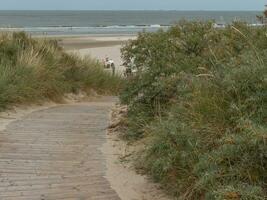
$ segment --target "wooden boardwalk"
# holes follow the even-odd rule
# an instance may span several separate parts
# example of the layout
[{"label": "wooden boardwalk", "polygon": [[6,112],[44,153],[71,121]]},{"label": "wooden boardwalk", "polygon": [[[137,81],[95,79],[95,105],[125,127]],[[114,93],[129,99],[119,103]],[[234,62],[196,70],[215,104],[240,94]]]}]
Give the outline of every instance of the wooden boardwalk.
[{"label": "wooden boardwalk", "polygon": [[93,103],[67,105],[63,105],[32,113],[26,116],[21,120],[10,123],[5,131],[0,132],[0,200],[58,200],[62,199],[69,200],[118,200],[120,199],[105,177],[105,158],[100,149],[105,142],[106,138],[106,128],[108,124],[108,114],[111,103],[107,102],[91,102]]}]

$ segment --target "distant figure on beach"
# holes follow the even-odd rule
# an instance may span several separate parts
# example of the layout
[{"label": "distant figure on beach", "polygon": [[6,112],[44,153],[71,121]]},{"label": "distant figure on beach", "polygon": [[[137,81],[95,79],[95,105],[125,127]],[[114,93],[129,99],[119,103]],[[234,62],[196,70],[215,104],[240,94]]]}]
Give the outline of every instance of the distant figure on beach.
[{"label": "distant figure on beach", "polygon": [[127,65],[126,61],[125,64],[124,62],[122,66],[125,66],[125,70],[124,75],[126,77],[130,77],[132,74],[132,70],[130,66],[128,65]]},{"label": "distant figure on beach", "polygon": [[110,66],[112,70],[112,74],[115,75],[115,64],[113,60],[111,58],[109,61]]},{"label": "distant figure on beach", "polygon": [[135,65],[133,60],[130,61],[132,62],[127,63],[129,62],[125,62],[121,65],[125,67],[124,76],[129,78],[130,77],[131,77],[137,74],[137,67]]},{"label": "distant figure on beach", "polygon": [[112,70],[112,74],[115,75],[115,62],[111,59],[110,59],[107,57],[106,56],[105,63],[105,68],[109,68],[107,69],[111,68]]}]

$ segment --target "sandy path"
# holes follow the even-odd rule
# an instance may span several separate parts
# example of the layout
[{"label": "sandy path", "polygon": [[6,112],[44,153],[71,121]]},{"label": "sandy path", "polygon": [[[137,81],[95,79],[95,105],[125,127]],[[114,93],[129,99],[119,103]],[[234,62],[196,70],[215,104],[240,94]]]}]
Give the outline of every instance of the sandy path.
[{"label": "sandy path", "polygon": [[120,200],[119,196],[111,187],[109,181],[105,178],[106,172],[106,160],[105,156],[101,150],[101,146],[106,142],[106,128],[108,124],[109,117],[108,116],[110,107],[113,106],[114,98],[105,98],[105,99],[93,102],[63,105],[59,105],[34,112],[29,113],[21,118],[6,125],[6,129],[0,132],[0,200],[60,200],[58,199],[91,200]]},{"label": "sandy path", "polygon": [[109,120],[111,109],[116,101],[118,100],[112,97],[95,97],[88,100],[90,102],[80,103],[59,104],[50,103],[43,106],[36,106],[28,108],[17,108],[16,111],[9,111],[5,113],[0,113],[0,200],[56,200],[60,199],[75,200],[92,200],[96,199],[101,200],[169,200],[165,196],[158,188],[158,186],[149,181],[146,177],[136,174],[134,170],[127,167],[119,161],[119,156],[125,153],[126,144],[115,136],[107,133],[106,129],[109,124]]},{"label": "sandy path", "polygon": [[[105,130],[109,122],[110,107],[114,104],[114,98],[92,98],[89,103],[74,103],[71,101],[65,105],[58,105],[51,103],[44,106],[36,106],[29,109],[22,108],[16,109],[16,112],[0,113],[0,199],[3,200],[52,200],[65,199],[74,200],[97,199],[110,200],[114,199],[129,200],[169,200],[157,186],[143,176],[136,174],[135,170],[131,169],[130,165],[126,166],[119,161],[119,157],[123,154],[128,147],[125,143],[113,135],[107,135]],[[91,43],[92,37],[88,38],[73,38],[66,43],[76,50],[70,50],[84,56],[88,55],[100,60],[104,59],[107,55],[115,61],[117,68],[117,72],[122,73],[120,53],[121,44],[116,44],[121,38],[115,37],[110,38],[102,37],[93,39],[93,42],[97,41],[102,43],[96,45]],[[88,43],[81,48],[81,44],[86,40]],[[113,41],[115,43],[110,46]],[[106,43],[107,40],[111,42]]]}]

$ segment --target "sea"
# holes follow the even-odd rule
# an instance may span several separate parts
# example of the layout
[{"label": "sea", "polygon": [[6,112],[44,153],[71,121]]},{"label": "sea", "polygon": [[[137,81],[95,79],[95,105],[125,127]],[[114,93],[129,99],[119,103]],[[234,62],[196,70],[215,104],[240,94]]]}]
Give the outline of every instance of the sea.
[{"label": "sea", "polygon": [[135,34],[141,31],[145,31],[152,32],[161,29],[165,29],[181,20],[194,20],[203,21],[207,20],[216,22],[217,23],[231,23],[236,20],[243,21],[252,24],[257,24],[256,16],[262,13],[259,11],[0,11],[0,31],[23,31],[38,35],[70,35],[107,34]]}]

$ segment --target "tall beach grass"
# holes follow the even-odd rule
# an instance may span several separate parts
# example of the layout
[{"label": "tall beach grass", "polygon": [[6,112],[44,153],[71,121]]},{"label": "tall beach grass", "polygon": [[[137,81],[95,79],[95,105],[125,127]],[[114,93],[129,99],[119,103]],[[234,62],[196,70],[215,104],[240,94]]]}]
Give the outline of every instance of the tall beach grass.
[{"label": "tall beach grass", "polygon": [[120,88],[122,81],[119,77],[114,76],[104,71],[102,66],[96,61],[90,58],[80,58],[79,56],[65,53],[56,41],[44,39],[34,39],[22,32],[18,33],[0,33],[0,111],[10,105],[15,104],[45,100],[59,101],[65,93],[75,93],[82,91],[89,93],[92,89],[93,90],[101,94],[117,94]]}]

